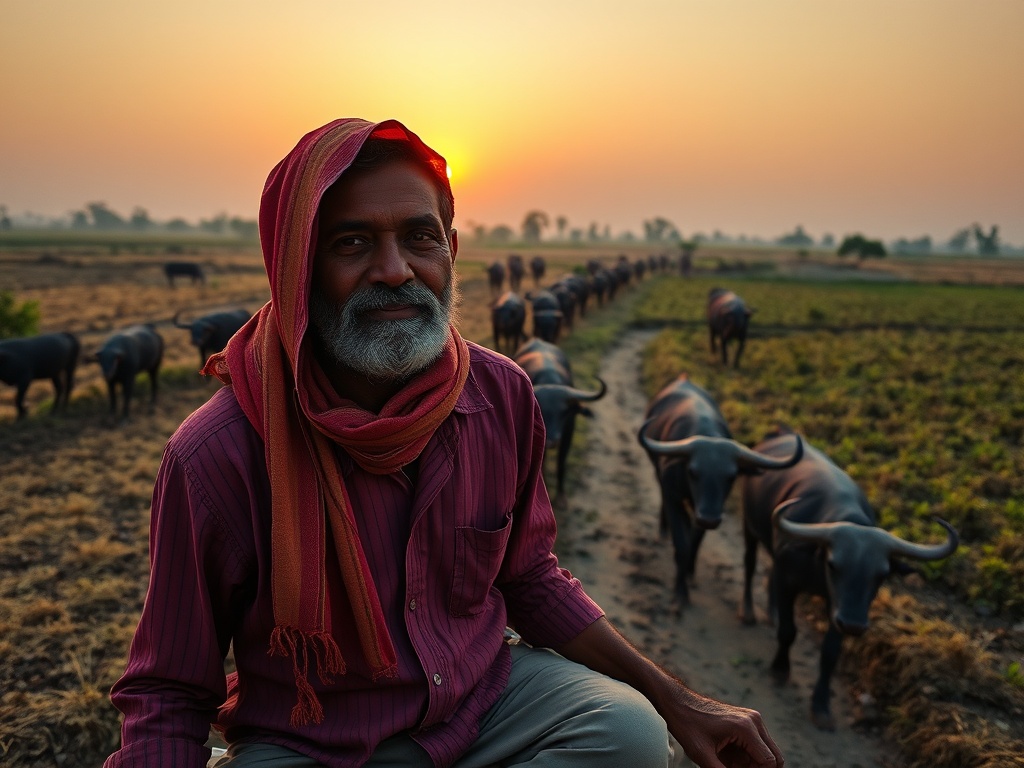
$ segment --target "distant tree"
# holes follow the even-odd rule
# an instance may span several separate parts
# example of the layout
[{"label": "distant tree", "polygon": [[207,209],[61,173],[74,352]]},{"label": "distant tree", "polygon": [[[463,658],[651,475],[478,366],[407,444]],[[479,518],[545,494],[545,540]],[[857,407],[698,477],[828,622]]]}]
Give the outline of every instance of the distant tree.
[{"label": "distant tree", "polygon": [[10,230],[12,227],[12,222],[8,214],[7,206],[0,206],[0,230]]},{"label": "distant tree", "polygon": [[643,221],[644,233],[644,240],[648,242],[662,242],[670,240],[678,240],[680,236],[678,231],[671,221],[663,217],[658,216],[653,219]]},{"label": "distant tree", "polygon": [[885,248],[881,241],[868,239],[860,234],[856,234],[845,237],[836,254],[841,257],[852,254],[857,255],[859,262],[867,258],[881,258],[887,255]]},{"label": "distant tree", "polygon": [[211,219],[205,220],[201,220],[198,225],[200,230],[212,234],[226,234],[228,230],[228,219],[227,215],[222,213]]},{"label": "distant tree", "polygon": [[821,246],[825,248],[831,248],[835,247],[835,240],[834,236],[830,233],[826,233],[821,240]]},{"label": "distant tree", "polygon": [[193,229],[192,225],[183,218],[178,217],[167,222],[165,226],[168,231],[178,233],[187,232]]},{"label": "distant tree", "polygon": [[254,220],[248,220],[238,217],[234,217],[229,220],[228,225],[231,232],[241,239],[253,240],[258,239],[259,233],[259,228],[258,221]]},{"label": "distant tree", "polygon": [[582,229],[578,228],[573,228],[570,232],[570,242],[574,243],[578,243],[582,242],[584,233]]},{"label": "distant tree", "polygon": [[558,233],[559,240],[563,240],[565,231],[568,225],[568,220],[566,216],[561,215],[556,218],[556,226]]},{"label": "distant tree", "polygon": [[88,228],[89,224],[88,216],[86,212],[82,210],[70,211],[71,217],[71,227],[74,229],[84,229]]},{"label": "distant tree", "polygon": [[515,234],[514,230],[510,227],[506,225],[498,225],[491,229],[488,238],[490,240],[497,243],[507,243],[511,241]]},{"label": "distant tree", "polygon": [[532,243],[538,243],[541,239],[542,230],[549,225],[549,218],[545,212],[534,210],[527,213],[523,221],[522,226],[523,238],[525,242]]},{"label": "distant tree", "polygon": [[106,203],[99,202],[86,203],[86,207],[92,217],[93,227],[102,230],[109,230],[124,229],[127,225],[126,220],[107,206]]},{"label": "distant tree", "polygon": [[971,229],[966,227],[956,231],[952,237],[947,241],[947,249],[955,252],[962,252],[966,251],[968,242],[971,235]]},{"label": "distant tree", "polygon": [[987,236],[978,224],[973,224],[973,233],[977,242],[979,253],[982,255],[998,255],[1000,249],[998,231],[998,226],[992,225],[990,232]]},{"label": "distant tree", "polygon": [[899,254],[916,255],[926,255],[932,252],[932,238],[926,235],[919,238],[912,240],[905,238],[898,239],[893,245],[894,252]]},{"label": "distant tree", "polygon": [[801,225],[797,225],[796,229],[792,232],[777,238],[776,243],[781,246],[799,248],[805,248],[814,244],[814,240],[806,233]]},{"label": "distant tree", "polygon": [[40,315],[39,304],[35,301],[27,301],[19,305],[16,304],[13,293],[6,291],[0,291],[0,339],[29,336],[38,333]]},{"label": "distant tree", "polygon": [[143,208],[138,206],[134,208],[129,220],[130,227],[137,230],[144,230],[152,227],[153,223],[150,219],[147,211]]},{"label": "distant tree", "polygon": [[596,222],[592,222],[589,226],[587,230],[587,240],[591,242],[599,242],[601,238],[598,230],[598,226]]}]

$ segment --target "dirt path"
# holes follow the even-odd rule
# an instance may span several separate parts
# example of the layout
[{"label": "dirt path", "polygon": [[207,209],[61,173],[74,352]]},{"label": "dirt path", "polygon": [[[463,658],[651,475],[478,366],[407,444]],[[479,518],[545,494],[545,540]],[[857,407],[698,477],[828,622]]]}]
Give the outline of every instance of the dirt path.
[{"label": "dirt path", "polygon": [[[735,487],[723,526],[705,537],[697,567],[697,583],[690,606],[680,618],[673,611],[670,591],[673,569],[670,541],[659,537],[657,520],[660,497],[650,462],[635,438],[646,404],[639,380],[641,350],[654,331],[630,332],[605,358],[599,375],[607,382],[610,396],[595,405],[583,483],[570,498],[568,508],[559,512],[558,552],[561,563],[581,579],[615,625],[636,645],[699,692],[760,711],[791,768],[883,768],[883,745],[855,730],[852,698],[839,681],[834,681],[832,706],[838,729],[834,733],[819,732],[808,720],[809,699],[818,667],[818,645],[805,626],[801,627],[792,651],[792,680],[784,687],[775,686],[766,672],[776,645],[773,627],[766,622],[763,563],[756,578],[755,599],[761,621],[756,627],[743,627],[736,617],[742,589],[742,539]],[[692,765],[685,757],[678,765]]]}]

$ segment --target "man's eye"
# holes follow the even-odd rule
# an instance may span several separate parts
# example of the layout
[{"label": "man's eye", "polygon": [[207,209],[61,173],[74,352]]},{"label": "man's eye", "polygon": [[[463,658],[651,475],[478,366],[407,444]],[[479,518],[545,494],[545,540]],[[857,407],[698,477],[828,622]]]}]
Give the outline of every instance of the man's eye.
[{"label": "man's eye", "polygon": [[416,231],[411,234],[411,239],[418,242],[436,242],[438,238],[437,234],[433,232],[424,230]]},{"label": "man's eye", "polygon": [[331,250],[348,249],[356,248],[365,245],[367,241],[364,237],[357,235],[348,235],[337,238],[331,246]]}]

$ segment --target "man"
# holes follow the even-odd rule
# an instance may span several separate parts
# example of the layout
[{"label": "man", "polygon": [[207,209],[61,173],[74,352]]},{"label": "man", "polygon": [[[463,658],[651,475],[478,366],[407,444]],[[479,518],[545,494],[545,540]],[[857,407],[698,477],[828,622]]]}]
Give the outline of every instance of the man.
[{"label": "man", "polygon": [[[121,748],[106,766],[204,766],[211,722],[231,745],[222,767],[385,766],[666,766],[668,753],[666,726],[702,766],[780,766],[784,762],[756,712],[701,698],[644,658],[620,637],[553,554],[554,520],[542,477],[544,425],[527,377],[507,359],[462,340],[451,323],[458,238],[444,160],[399,123],[347,119],[311,131],[269,175],[259,221],[272,299],[204,369],[229,383],[183,423],[168,444],[154,490],[150,587],[125,674],[111,692],[124,717]],[[513,626],[529,644],[506,644],[505,626]],[[230,647],[237,670],[226,678],[222,666]]]}]

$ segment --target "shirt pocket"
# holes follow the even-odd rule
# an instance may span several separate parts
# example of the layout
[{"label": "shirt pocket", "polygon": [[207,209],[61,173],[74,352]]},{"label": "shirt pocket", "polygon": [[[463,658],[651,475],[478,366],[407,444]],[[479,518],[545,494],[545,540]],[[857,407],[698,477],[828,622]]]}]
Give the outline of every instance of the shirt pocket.
[{"label": "shirt pocket", "polygon": [[483,611],[490,591],[500,569],[511,530],[511,514],[506,514],[504,527],[497,530],[484,530],[468,526],[456,527],[456,541],[450,611],[453,616],[460,617],[476,616]]}]

